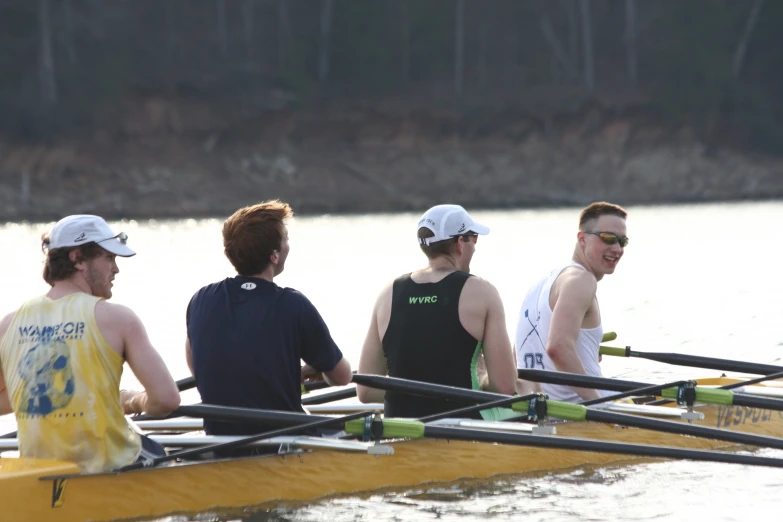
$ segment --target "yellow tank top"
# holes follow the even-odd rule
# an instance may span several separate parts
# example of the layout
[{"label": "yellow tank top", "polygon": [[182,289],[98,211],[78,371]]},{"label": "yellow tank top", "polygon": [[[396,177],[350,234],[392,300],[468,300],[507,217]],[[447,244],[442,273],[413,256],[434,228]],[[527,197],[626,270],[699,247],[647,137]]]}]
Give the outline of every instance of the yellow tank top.
[{"label": "yellow tank top", "polygon": [[106,341],[96,325],[94,310],[100,298],[78,292],[53,301],[44,295],[26,302],[16,313],[0,346],[0,358],[11,404],[18,424],[19,451],[21,456],[72,461],[88,472],[107,471],[133,462],[141,448],[141,438],[128,427],[119,399],[119,386],[124,360]]}]

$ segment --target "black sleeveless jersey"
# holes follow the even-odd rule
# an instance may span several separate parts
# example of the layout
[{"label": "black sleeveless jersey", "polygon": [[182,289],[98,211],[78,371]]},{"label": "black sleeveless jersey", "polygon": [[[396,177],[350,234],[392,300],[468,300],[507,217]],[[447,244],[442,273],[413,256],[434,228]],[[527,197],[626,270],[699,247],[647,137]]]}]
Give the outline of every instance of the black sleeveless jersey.
[{"label": "black sleeveless jersey", "polygon": [[[382,341],[389,376],[470,389],[473,388],[472,367],[480,350],[480,343],[465,330],[460,321],[458,308],[461,292],[470,274],[459,271],[450,274],[437,283],[415,283],[407,273],[394,281],[390,321]],[[385,416],[416,418],[475,404],[468,402],[443,400],[391,391],[385,393]],[[478,412],[470,417],[481,418]]]}]

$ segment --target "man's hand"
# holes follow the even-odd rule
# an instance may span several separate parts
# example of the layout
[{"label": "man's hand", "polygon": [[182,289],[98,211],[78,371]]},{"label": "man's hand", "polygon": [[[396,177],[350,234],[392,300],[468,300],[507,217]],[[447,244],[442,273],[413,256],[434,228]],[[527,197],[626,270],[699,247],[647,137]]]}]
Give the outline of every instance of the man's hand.
[{"label": "man's hand", "polygon": [[301,382],[303,383],[306,381],[322,381],[323,377],[322,373],[317,371],[312,367],[308,363],[301,367]]},{"label": "man's hand", "polygon": [[120,390],[120,402],[122,406],[124,414],[128,415],[142,413],[140,409],[139,400],[134,399],[142,394],[141,392],[130,390]]}]

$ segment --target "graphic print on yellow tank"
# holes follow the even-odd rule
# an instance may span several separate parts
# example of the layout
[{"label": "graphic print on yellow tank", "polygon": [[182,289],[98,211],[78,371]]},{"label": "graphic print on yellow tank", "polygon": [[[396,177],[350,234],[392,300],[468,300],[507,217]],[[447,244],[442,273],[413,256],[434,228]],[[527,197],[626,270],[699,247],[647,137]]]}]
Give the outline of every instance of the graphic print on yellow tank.
[{"label": "graphic print on yellow tank", "polygon": [[94,319],[94,309],[100,298],[80,293],[54,300],[41,296],[26,302],[15,315],[0,348],[0,363],[3,367],[10,400],[17,419],[19,436],[19,451],[22,456],[73,461],[86,471],[106,471],[132,462],[140,450],[140,438],[130,430],[124,416],[118,395],[124,359],[106,343]]}]

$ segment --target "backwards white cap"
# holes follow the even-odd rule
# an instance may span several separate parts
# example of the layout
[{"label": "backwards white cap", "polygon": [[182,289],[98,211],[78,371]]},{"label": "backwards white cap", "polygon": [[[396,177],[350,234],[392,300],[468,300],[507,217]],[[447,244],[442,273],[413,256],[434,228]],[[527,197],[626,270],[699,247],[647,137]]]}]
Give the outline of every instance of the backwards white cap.
[{"label": "backwards white cap", "polygon": [[80,246],[87,243],[94,242],[109,252],[118,256],[127,257],[137,254],[126,245],[128,235],[123,232],[115,233],[104,219],[98,216],[90,215],[73,215],[64,218],[56,223],[50,234],[50,240],[48,248],[51,250],[60,248]]},{"label": "backwards white cap", "polygon": [[490,230],[487,226],[480,224],[473,220],[467,212],[462,206],[449,204],[435,206],[426,211],[419,220],[417,230],[423,227],[427,228],[433,232],[434,236],[427,238],[419,238],[420,243],[428,245],[471,232],[482,235],[488,234]]}]

